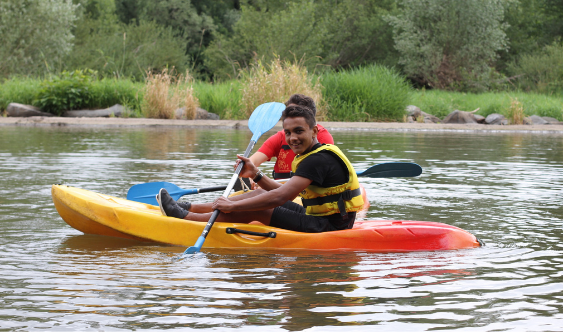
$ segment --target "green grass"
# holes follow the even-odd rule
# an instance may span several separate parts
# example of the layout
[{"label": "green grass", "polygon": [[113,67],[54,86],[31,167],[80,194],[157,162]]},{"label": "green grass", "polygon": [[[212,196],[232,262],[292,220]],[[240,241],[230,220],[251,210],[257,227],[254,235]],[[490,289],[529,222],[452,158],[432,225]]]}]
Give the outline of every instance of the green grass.
[{"label": "green grass", "polygon": [[116,104],[120,104],[131,110],[133,116],[140,114],[140,104],[143,97],[142,93],[143,83],[137,83],[127,79],[104,78],[104,79],[92,82],[91,89],[90,89],[92,96],[92,107],[106,108]]},{"label": "green grass", "polygon": [[[327,84],[324,92],[330,108],[329,121],[352,121],[401,120],[406,105],[410,104],[418,106],[422,111],[436,116],[442,119],[454,110],[471,111],[479,108],[478,114],[486,116],[492,113],[499,113],[507,116],[512,100],[516,99],[522,103],[525,115],[550,116],[563,122],[563,95],[548,95],[520,92],[508,92],[473,94],[433,90],[413,91],[390,72],[384,75],[369,77],[376,72],[363,69],[364,71],[325,74],[322,78],[323,85]],[[202,108],[219,115],[221,119],[245,119],[246,115],[241,106],[241,85],[238,80],[215,84],[200,82],[194,83],[195,94]],[[118,103],[132,110],[127,116],[139,117],[144,83],[136,83],[126,79],[106,79],[92,81],[90,89],[92,95],[91,108],[106,108]],[[41,79],[17,77],[0,83],[0,111],[4,111],[9,103],[13,102],[31,105],[40,87]]]},{"label": "green grass", "polygon": [[447,115],[455,110],[468,111],[472,111],[479,108],[478,114],[485,116],[494,113],[502,114],[506,116],[510,107],[512,100],[516,99],[521,102],[524,108],[524,114],[527,116],[535,115],[552,117],[562,121],[563,119],[563,96],[551,96],[533,93],[513,92],[483,93],[479,94],[452,92],[437,90],[423,91],[417,91],[411,95],[411,104],[417,106],[423,111],[443,119]]},{"label": "green grass", "polygon": [[29,105],[32,105],[34,97],[39,88],[41,82],[39,79],[25,78],[17,78],[17,77],[5,81],[0,84],[0,111],[4,111],[10,103],[17,103]]},{"label": "green grass", "polygon": [[221,119],[246,119],[247,117],[241,105],[242,92],[241,91],[241,83],[238,81],[228,81],[230,82],[217,83],[213,84],[204,82],[196,82],[193,86],[195,95],[198,99],[201,107],[209,112],[218,114]]},{"label": "green grass", "polygon": [[405,108],[408,104],[412,89],[405,79],[394,70],[383,66],[372,65],[348,71],[332,72],[321,75],[321,83],[323,87],[323,97],[329,105],[328,115],[330,121],[396,121],[402,119]]}]

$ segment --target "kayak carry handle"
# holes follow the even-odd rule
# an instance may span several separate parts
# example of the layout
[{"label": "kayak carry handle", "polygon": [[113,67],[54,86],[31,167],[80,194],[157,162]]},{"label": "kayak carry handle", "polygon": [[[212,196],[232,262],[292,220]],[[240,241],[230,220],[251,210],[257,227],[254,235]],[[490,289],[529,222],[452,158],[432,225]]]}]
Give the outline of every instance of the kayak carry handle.
[{"label": "kayak carry handle", "polygon": [[229,234],[233,234],[240,233],[249,235],[264,236],[262,237],[276,238],[276,232],[272,232],[264,233],[249,231],[235,228],[229,227],[227,228],[226,229],[226,233]]}]

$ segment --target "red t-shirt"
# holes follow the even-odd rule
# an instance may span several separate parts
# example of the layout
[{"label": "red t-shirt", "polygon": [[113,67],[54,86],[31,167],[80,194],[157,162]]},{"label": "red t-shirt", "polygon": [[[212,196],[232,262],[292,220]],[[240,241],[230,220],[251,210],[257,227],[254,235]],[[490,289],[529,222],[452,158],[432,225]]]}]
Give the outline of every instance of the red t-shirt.
[{"label": "red t-shirt", "polygon": [[[279,173],[287,173],[291,172],[291,165],[294,158],[295,154],[286,143],[284,130],[281,130],[267,139],[258,151],[265,154],[268,158],[268,162],[272,157],[276,157],[276,162],[274,168],[274,172]],[[317,136],[319,143],[330,144],[334,144],[333,138],[329,132],[325,128],[318,124],[317,125],[319,130]]]}]

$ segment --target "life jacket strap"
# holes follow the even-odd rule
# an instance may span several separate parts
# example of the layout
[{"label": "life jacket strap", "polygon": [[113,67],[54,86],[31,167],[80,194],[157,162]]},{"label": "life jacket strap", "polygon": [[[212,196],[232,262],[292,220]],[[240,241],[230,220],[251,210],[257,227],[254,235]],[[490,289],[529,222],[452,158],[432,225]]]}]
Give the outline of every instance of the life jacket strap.
[{"label": "life jacket strap", "polygon": [[343,220],[346,220],[348,217],[345,207],[344,201],[348,201],[355,197],[363,195],[362,194],[361,190],[362,189],[358,188],[353,190],[347,190],[341,193],[309,199],[302,199],[302,203],[305,208],[309,206],[320,205],[333,202],[337,202],[338,207]]}]

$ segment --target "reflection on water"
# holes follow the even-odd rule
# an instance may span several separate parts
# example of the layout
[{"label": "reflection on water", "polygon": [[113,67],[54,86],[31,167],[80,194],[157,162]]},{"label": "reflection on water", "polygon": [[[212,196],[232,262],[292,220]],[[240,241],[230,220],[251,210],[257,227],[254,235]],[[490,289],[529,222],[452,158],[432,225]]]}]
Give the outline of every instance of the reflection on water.
[{"label": "reflection on water", "polygon": [[[440,252],[397,253],[231,250],[214,249],[180,261],[174,260],[185,248],[83,234],[67,226],[55,211],[50,198],[50,185],[59,182],[124,198],[130,185],[150,181],[169,181],[186,188],[222,185],[230,178],[235,153],[243,153],[252,134],[242,130],[51,128],[1,127],[0,132],[0,242],[2,246],[0,257],[0,327],[7,330],[153,330],[174,329],[229,330],[356,330],[401,331],[452,330],[475,331],[562,331],[563,322],[563,266],[561,229],[563,216],[563,135],[554,135],[405,132],[333,132],[333,136],[359,171],[380,162],[405,161],[420,163],[424,171],[420,177],[407,179],[362,179],[371,203],[367,218],[439,221],[467,229],[488,243],[480,249]],[[216,193],[189,196],[190,200],[201,202],[213,199]]]}]

